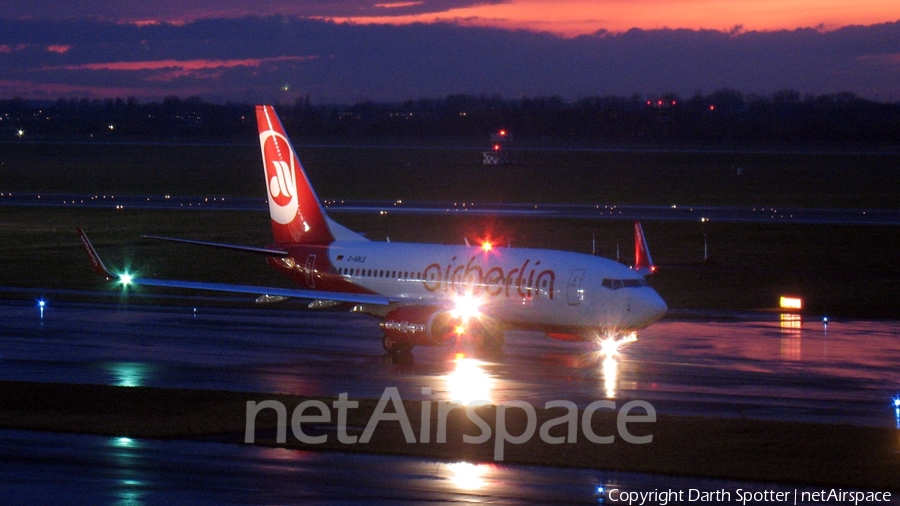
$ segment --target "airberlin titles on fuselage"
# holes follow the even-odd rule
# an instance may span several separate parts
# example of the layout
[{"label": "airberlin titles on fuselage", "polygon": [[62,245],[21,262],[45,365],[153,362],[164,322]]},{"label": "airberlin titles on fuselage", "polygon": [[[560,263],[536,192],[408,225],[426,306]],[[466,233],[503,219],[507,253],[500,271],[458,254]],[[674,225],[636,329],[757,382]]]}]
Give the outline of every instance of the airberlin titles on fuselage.
[{"label": "airberlin titles on fuselage", "polygon": [[[544,291],[552,300],[556,275],[553,270],[547,269],[537,272],[540,260],[535,261],[527,277],[525,275],[532,260],[527,258],[521,266],[504,271],[502,266],[493,266],[484,270],[479,263],[474,263],[477,257],[473,255],[466,263],[452,264],[459,258],[454,256],[445,268],[436,262],[431,264],[423,271],[423,281],[425,289],[431,292],[472,289],[472,295],[479,295],[482,289],[490,296],[518,296],[523,298],[540,297],[540,292]],[[511,287],[515,288],[511,295]]]},{"label": "airberlin titles on fuselage", "polygon": [[[480,255],[473,255],[465,262],[457,262],[459,256],[453,256],[448,264],[432,263],[414,275],[428,292],[439,293],[455,292],[459,294],[470,293],[477,296],[483,293],[493,297],[540,298],[542,293],[552,300],[554,296],[556,273],[551,269],[541,269],[541,260],[525,259],[521,265],[505,268],[499,265],[482,265],[479,259]],[[360,269],[355,266],[349,268],[349,275],[369,276],[367,271],[383,272],[379,269]],[[338,257],[345,262],[359,262],[361,257],[365,262],[365,257],[349,255]],[[398,275],[390,277],[404,277],[397,271],[393,271]]]}]

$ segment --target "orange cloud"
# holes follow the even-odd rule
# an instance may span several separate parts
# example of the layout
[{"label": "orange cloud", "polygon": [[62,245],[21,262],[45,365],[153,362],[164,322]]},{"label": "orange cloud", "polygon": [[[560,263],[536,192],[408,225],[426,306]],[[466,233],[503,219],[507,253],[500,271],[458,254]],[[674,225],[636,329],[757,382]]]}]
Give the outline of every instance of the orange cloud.
[{"label": "orange cloud", "polygon": [[416,6],[424,4],[424,1],[410,1],[406,2],[395,2],[383,3],[375,4],[375,7],[382,8],[399,8]]},{"label": "orange cloud", "polygon": [[742,26],[747,30],[771,31],[804,27],[820,27],[834,29],[849,25],[868,25],[899,20],[900,16],[895,0],[869,0],[862,4],[837,0],[758,0],[751,2],[744,0],[645,0],[641,2],[630,0],[513,0],[505,3],[481,5],[419,15],[352,17],[329,18],[337,21],[364,24],[381,23],[398,24],[442,22],[452,22],[468,26],[485,26],[550,32],[569,37],[594,33],[601,29],[620,33],[632,28],[652,29],[676,28],[728,30],[736,26]]},{"label": "orange cloud", "polygon": [[29,46],[26,44],[18,44],[14,46],[7,45],[3,44],[5,45],[0,45],[0,53],[11,53],[15,51],[19,51],[24,49]]},{"label": "orange cloud", "polygon": [[210,69],[217,69],[237,67],[258,67],[264,63],[284,61],[302,61],[317,58],[317,56],[284,56],[277,57],[254,59],[228,60],[209,60],[205,59],[189,60],[172,60],[107,62],[80,64],[57,67],[44,68],[43,70],[56,70],[60,69],[71,70],[108,70],[131,71],[168,69],[187,72]]}]

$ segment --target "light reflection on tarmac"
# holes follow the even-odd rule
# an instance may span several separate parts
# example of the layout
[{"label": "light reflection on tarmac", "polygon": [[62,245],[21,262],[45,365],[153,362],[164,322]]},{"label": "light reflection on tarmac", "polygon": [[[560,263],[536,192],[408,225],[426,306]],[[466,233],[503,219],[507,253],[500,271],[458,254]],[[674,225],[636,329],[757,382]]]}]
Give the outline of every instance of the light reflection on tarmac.
[{"label": "light reflection on tarmac", "polygon": [[[440,461],[402,457],[302,451],[202,441],[162,441],[103,436],[0,430],[0,496],[5,504],[108,505],[125,506],[152,504],[168,505],[221,504],[446,504],[451,503],[484,504],[627,504],[609,500],[609,491],[642,492],[655,490],[682,490],[686,499],[690,488],[706,491],[729,490],[733,500],[737,490],[793,492],[795,486],[590,470]],[[800,492],[819,490],[800,486]]]},{"label": "light reflection on tarmac", "polygon": [[[900,321],[832,321],[826,327],[817,319],[761,313],[668,318],[639,333],[638,341],[628,345],[612,360],[599,356],[589,344],[557,342],[536,333],[508,332],[507,345],[501,354],[476,354],[467,345],[436,348],[416,347],[412,363],[390,364],[382,352],[376,320],[366,316],[339,312],[209,308],[137,306],[110,304],[49,304],[41,320],[38,308],[19,301],[0,302],[0,379],[208,389],[323,396],[380,397],[385,387],[394,386],[408,399],[454,400],[486,397],[488,401],[521,400],[537,405],[562,398],[583,405],[607,397],[621,403],[634,398],[650,401],[660,413],[711,416],[733,416],[894,427],[896,422],[891,401],[900,391]],[[431,389],[430,397],[422,394],[423,386]]]},{"label": "light reflection on tarmac", "polygon": [[[614,359],[600,357],[587,345],[553,341],[535,333],[509,333],[502,354],[478,355],[467,347],[415,348],[413,362],[397,365],[385,360],[375,319],[355,314],[251,308],[247,309],[135,306],[104,304],[49,303],[41,319],[38,306],[20,301],[0,301],[0,379],[187,388],[334,396],[347,391],[351,398],[380,397],[385,387],[396,386],[405,399],[523,400],[538,405],[560,398],[582,404],[609,397],[620,405],[630,399],[647,399],[659,413],[707,416],[732,416],[895,427],[898,423],[892,401],[900,392],[900,321],[831,321],[826,328],[820,320],[773,313],[694,315],[666,319],[645,330]],[[425,459],[278,450],[205,441],[158,441],[0,430],[0,497],[29,499],[26,503],[54,502],[74,504],[350,503],[385,502],[597,503],[596,487],[614,485],[633,490],[676,487],[776,490],[778,486],[604,471],[439,462]]]}]

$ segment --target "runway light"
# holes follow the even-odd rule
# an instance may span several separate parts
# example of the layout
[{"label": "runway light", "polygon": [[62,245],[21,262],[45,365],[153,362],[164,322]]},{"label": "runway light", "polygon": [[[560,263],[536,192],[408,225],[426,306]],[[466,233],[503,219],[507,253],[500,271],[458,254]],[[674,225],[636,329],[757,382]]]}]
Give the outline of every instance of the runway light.
[{"label": "runway light", "polygon": [[780,299],[780,307],[784,309],[791,309],[800,310],[803,306],[803,302],[801,298],[797,297],[782,296]]}]

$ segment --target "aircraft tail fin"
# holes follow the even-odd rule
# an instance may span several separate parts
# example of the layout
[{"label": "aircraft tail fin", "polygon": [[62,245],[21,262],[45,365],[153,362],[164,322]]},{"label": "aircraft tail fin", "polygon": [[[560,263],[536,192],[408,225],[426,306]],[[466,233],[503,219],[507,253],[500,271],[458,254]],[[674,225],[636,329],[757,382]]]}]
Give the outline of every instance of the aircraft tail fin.
[{"label": "aircraft tail fin", "polygon": [[635,241],[635,254],[634,269],[639,273],[645,276],[655,273],[657,268],[653,263],[641,223],[638,221],[634,221]]},{"label": "aircraft tail fin", "polygon": [[275,242],[279,244],[304,243],[314,243],[327,244],[335,240],[323,208],[313,189],[272,105],[256,105],[256,112],[260,145],[268,195],[268,201],[273,232]]}]

